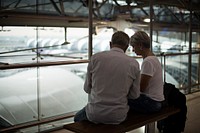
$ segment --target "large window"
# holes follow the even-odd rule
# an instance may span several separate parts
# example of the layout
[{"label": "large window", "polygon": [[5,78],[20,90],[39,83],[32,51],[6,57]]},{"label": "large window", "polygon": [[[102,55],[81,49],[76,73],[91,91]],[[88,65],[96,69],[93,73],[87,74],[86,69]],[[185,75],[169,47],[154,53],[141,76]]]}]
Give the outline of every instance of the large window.
[{"label": "large window", "polygon": [[[0,71],[0,105],[1,123],[0,127],[9,127],[15,125],[23,124],[27,122],[32,122],[42,120],[42,119],[74,112],[82,108],[86,104],[87,98],[86,93],[83,92],[83,87],[86,71],[87,62],[78,64],[73,64],[73,61],[80,61],[80,60],[88,58],[86,45],[88,45],[87,40],[85,39],[84,45],[85,49],[83,50],[79,48],[82,43],[81,39],[87,38],[88,38],[88,29],[84,28],[71,28],[67,29],[67,35],[64,27],[59,28],[53,27],[3,27],[4,31],[0,32],[0,61],[2,66],[13,66],[12,69],[5,69]],[[60,62],[64,62],[67,61],[72,61],[69,65],[50,66],[44,67],[31,66],[30,64]],[[18,65],[20,68],[13,68]],[[27,64],[31,67],[23,66]]]},{"label": "large window", "polygon": [[[36,67],[25,67],[13,69],[0,70],[0,85],[1,91],[0,95],[1,113],[2,126],[8,127],[12,125],[16,125],[61,115],[74,112],[82,108],[87,102],[87,95],[83,90],[83,86],[86,74],[87,66],[87,62],[82,62],[74,64],[73,61],[78,61],[88,59],[88,28],[40,27],[3,27],[5,31],[1,32],[0,41],[1,50],[0,57],[1,55],[0,61],[3,66],[10,65],[18,65],[40,63],[70,61],[72,62],[66,65],[62,64],[54,66]],[[176,85],[176,87],[181,89],[184,93],[188,93],[188,60],[189,42],[183,36],[188,34],[179,33],[168,31],[157,31],[153,33],[153,51],[158,56],[163,65],[164,79],[166,82],[170,82]],[[199,66],[198,39],[198,35],[195,31],[192,43],[192,52],[197,52],[192,54],[191,67],[191,75],[192,91],[197,91],[199,88]],[[111,36],[114,32],[114,28],[99,28],[97,33],[93,35],[93,53],[109,50],[109,43]],[[128,27],[124,31],[131,36],[136,30]],[[136,59],[136,56],[130,47],[127,51],[127,55],[132,56]],[[142,63],[142,58],[137,58],[140,64]]]}]

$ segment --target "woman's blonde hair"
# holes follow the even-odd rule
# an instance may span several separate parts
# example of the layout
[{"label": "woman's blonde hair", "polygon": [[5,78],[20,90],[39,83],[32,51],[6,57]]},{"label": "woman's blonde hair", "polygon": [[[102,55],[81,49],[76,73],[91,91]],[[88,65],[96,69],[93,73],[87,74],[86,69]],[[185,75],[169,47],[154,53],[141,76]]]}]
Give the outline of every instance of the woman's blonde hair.
[{"label": "woman's blonde hair", "polygon": [[135,34],[131,36],[130,41],[130,45],[134,46],[136,44],[144,44],[142,45],[146,48],[150,48],[150,38],[146,32],[142,31],[138,31],[134,33]]}]

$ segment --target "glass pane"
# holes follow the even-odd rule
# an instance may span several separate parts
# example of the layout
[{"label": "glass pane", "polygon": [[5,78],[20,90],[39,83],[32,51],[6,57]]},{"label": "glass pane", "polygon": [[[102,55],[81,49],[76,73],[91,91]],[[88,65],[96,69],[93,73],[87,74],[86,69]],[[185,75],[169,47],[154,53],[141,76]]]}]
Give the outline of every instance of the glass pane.
[{"label": "glass pane", "polygon": [[188,84],[188,55],[181,55],[173,56],[171,55],[166,57],[166,64],[165,68],[166,67],[165,71],[166,75],[166,82],[168,82],[173,83],[176,87],[181,89],[186,88],[187,88]]},{"label": "glass pane", "polygon": [[[26,69],[22,69],[2,70],[0,72],[0,108],[1,120],[1,124],[0,126],[5,127],[19,124],[32,121],[37,119],[38,114],[37,95],[37,84],[38,80],[37,75],[37,69],[33,68],[24,68]],[[6,121],[8,123],[10,123],[5,125]]]},{"label": "glass pane", "polygon": [[35,62],[34,58],[36,57],[36,50],[34,49],[37,43],[36,37],[36,33],[35,28],[31,27],[3,27],[1,28],[5,31],[4,32],[0,32],[0,62],[5,63],[11,64],[16,63],[22,63],[31,62]]},{"label": "glass pane", "polygon": [[93,52],[96,53],[98,52],[110,50],[110,43],[113,32],[114,34],[114,29],[112,28],[99,28],[97,29],[96,30],[96,34],[93,35]]},{"label": "glass pane", "polygon": [[83,87],[84,82],[86,73],[87,65],[87,64],[83,63],[85,64],[77,64],[67,65],[61,66],[47,67],[40,68],[39,73],[39,80],[40,78],[39,84],[40,92],[41,110],[41,114],[42,118],[44,118],[59,115],[68,113],[73,112],[79,110],[85,106],[87,102],[87,94],[84,92]]},{"label": "glass pane", "polygon": [[192,80],[191,78],[192,82],[191,80],[192,84],[191,82],[192,86],[191,84],[192,87],[191,92],[195,92],[200,90],[200,32],[198,30],[196,31],[195,29],[199,29],[200,25],[200,23],[198,17],[195,15],[199,12],[197,11],[198,12],[193,12],[192,20],[192,24],[193,22],[197,28],[193,28],[192,31],[193,31],[192,34],[192,51],[196,53],[194,54],[192,54],[191,61],[192,59],[191,68],[191,74]]},{"label": "glass pane", "polygon": [[64,27],[3,27],[4,32],[0,32],[0,62],[3,64],[24,63],[41,62],[70,60],[74,60],[87,59],[88,49],[88,28],[67,28],[67,35]]},{"label": "glass pane", "polygon": [[64,53],[63,52],[63,56],[65,56],[72,59],[88,59],[88,33],[89,35],[88,30],[89,32],[88,28],[67,28],[67,37],[69,43],[71,43],[64,47],[69,51]]},{"label": "glass pane", "polygon": [[200,54],[193,54],[192,57],[192,67],[191,65],[192,69],[191,67],[192,71],[192,78],[191,76],[192,80],[192,84],[193,88],[192,86],[192,91],[196,91],[200,90],[200,84],[199,86],[200,82],[200,68],[199,64],[200,60]]}]

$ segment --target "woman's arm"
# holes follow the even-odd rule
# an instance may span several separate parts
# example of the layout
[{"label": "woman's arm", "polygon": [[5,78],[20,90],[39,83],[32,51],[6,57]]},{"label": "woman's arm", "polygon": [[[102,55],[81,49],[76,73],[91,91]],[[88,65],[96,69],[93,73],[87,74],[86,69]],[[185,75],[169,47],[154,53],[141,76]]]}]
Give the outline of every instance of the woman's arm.
[{"label": "woman's arm", "polygon": [[141,74],[140,85],[140,91],[143,92],[144,92],[148,85],[151,78],[151,76],[143,74]]}]

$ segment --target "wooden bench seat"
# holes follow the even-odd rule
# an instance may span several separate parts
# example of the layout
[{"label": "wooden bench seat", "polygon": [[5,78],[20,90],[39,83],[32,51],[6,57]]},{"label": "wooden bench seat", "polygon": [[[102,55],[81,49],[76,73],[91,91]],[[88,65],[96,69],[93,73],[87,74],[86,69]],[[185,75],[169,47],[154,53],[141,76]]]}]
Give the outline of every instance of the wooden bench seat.
[{"label": "wooden bench seat", "polygon": [[[118,125],[104,124],[95,124],[91,122],[87,121],[86,121],[71,123],[64,125],[63,128],[78,133],[125,133],[125,132],[133,130],[148,124],[153,123],[157,121],[161,120],[180,111],[180,109],[173,107],[166,107],[161,110],[161,111],[151,114],[143,114],[134,112],[130,112],[128,115],[127,120]],[[155,129],[155,126],[154,127]]]}]

